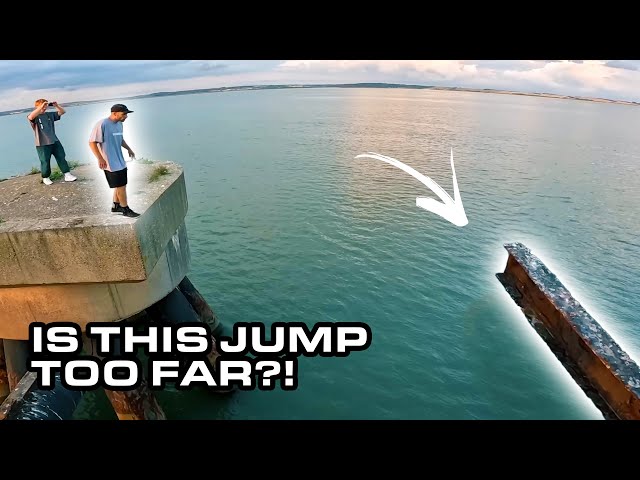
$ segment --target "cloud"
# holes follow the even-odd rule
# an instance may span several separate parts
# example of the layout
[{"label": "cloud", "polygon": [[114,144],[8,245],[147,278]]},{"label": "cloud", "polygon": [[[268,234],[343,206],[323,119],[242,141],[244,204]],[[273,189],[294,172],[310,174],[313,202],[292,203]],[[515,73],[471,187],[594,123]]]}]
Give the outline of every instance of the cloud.
[{"label": "cloud", "polygon": [[240,72],[258,71],[268,69],[280,62],[254,62],[199,60],[176,61],[172,60],[155,61],[123,60],[91,61],[0,61],[0,89],[16,88],[23,89],[41,89],[58,88],[68,90],[88,87],[118,85],[158,81],[196,78],[204,76],[233,74]]},{"label": "cloud", "polygon": [[292,73],[297,72],[333,74],[346,72],[371,74],[376,73],[385,74],[397,77],[417,73],[419,78],[427,78],[431,76],[443,79],[452,78],[471,77],[477,74],[477,69],[476,65],[458,61],[437,60],[433,61],[413,61],[409,60],[389,61],[318,61],[314,60],[300,61],[293,60],[282,63],[278,68],[279,70]]},{"label": "cloud", "polygon": [[0,61],[0,111],[31,107],[35,98],[54,97],[62,102],[67,102],[119,98],[158,92],[244,85],[342,83],[376,82],[512,90],[516,91],[591,96],[638,101],[640,97],[640,61],[626,60],[348,60],[267,60],[253,61],[231,60],[109,60],[49,61]]},{"label": "cloud", "polygon": [[[442,85],[475,88],[505,89],[526,92],[549,93],[580,96],[611,96],[616,99],[638,100],[640,96],[640,73],[636,73],[640,66],[640,62],[564,60],[488,61],[457,60],[417,61],[329,61],[297,60],[284,62],[278,68],[292,75],[332,73],[334,75],[342,74],[349,78],[362,80],[365,73],[377,82],[382,78],[399,83],[409,82],[426,85]],[[621,73],[624,67],[626,74]]]},{"label": "cloud", "polygon": [[31,108],[35,99],[41,98],[55,99],[63,104],[74,102],[90,101],[104,99],[116,99],[123,100],[129,97],[161,92],[212,88],[245,85],[261,85],[273,83],[281,83],[286,80],[282,75],[272,71],[260,72],[243,72],[240,67],[240,73],[229,71],[222,75],[213,75],[167,80],[145,81],[133,83],[111,84],[100,85],[98,84],[75,88],[40,88],[36,89],[22,88],[0,89],[0,112],[20,109]]},{"label": "cloud", "polygon": [[606,66],[613,68],[617,68],[630,70],[635,71],[640,70],[640,61],[611,60],[611,61],[606,62]]},{"label": "cloud", "polygon": [[0,66],[0,85],[1,89],[12,88],[37,89],[42,88],[63,88],[67,89],[97,85],[130,83],[137,81],[157,77],[164,68],[179,68],[183,62],[164,61],[160,62],[130,61],[1,61]]},{"label": "cloud", "polygon": [[602,92],[609,91],[616,88],[616,72],[601,61],[585,61],[581,63],[570,61],[550,62],[539,68],[523,71],[514,71],[508,70],[504,72],[504,76],[509,79],[513,85],[521,85],[520,88],[544,90],[567,95],[597,95]]}]

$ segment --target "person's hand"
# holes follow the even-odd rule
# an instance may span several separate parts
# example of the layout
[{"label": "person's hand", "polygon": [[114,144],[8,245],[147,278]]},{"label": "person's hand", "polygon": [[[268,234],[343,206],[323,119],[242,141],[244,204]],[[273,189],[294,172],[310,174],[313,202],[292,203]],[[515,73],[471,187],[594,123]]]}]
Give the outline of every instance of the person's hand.
[{"label": "person's hand", "polygon": [[134,159],[135,158],[135,154],[133,150],[131,149],[129,149],[128,152],[130,159]]},{"label": "person's hand", "polygon": [[103,170],[107,168],[107,163],[105,159],[103,158],[98,161],[99,168]]},{"label": "person's hand", "polygon": [[55,101],[51,101],[53,102],[49,102],[49,106],[57,107],[57,102]]}]

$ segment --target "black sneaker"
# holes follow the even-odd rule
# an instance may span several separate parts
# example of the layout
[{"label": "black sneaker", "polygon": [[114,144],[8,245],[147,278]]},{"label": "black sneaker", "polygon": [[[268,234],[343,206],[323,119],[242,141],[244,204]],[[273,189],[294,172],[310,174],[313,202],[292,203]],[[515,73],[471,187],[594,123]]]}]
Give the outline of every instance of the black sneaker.
[{"label": "black sneaker", "polygon": [[137,213],[132,210],[127,206],[128,207],[120,207],[122,208],[123,216],[134,218],[139,216],[141,215]]},{"label": "black sneaker", "polygon": [[111,212],[115,213],[119,213],[124,212],[124,210],[122,206],[119,205],[121,204],[116,204],[111,208]]}]

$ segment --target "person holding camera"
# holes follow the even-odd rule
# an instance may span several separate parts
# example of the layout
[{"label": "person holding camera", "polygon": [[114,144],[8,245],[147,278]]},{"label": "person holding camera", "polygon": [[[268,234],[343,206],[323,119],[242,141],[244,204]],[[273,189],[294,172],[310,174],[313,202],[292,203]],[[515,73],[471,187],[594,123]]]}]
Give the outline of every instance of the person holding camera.
[{"label": "person holding camera", "polygon": [[[49,102],[45,99],[39,99],[35,101],[35,108],[27,117],[34,132],[36,149],[40,160],[42,181],[46,185],[50,185],[54,182],[50,179],[51,171],[50,159],[53,154],[59,167],[64,176],[64,180],[68,182],[75,181],[77,178],[70,173],[70,168],[66,160],[66,154],[61,142],[56,135],[54,122],[59,121],[61,116],[65,114],[65,109],[60,106],[57,102]],[[49,106],[55,107],[56,112],[46,112]]]}]

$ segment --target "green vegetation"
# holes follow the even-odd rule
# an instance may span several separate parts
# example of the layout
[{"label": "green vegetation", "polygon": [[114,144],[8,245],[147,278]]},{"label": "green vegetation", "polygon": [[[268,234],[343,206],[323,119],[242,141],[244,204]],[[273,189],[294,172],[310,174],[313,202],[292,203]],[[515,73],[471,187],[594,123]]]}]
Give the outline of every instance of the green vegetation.
[{"label": "green vegetation", "polygon": [[59,180],[63,178],[63,174],[62,173],[59,169],[55,168],[54,168],[49,178],[53,181]]},{"label": "green vegetation", "polygon": [[142,157],[144,158],[136,159],[137,164],[138,163],[143,164],[153,164],[154,162],[153,160],[146,158]]},{"label": "green vegetation", "polygon": [[[63,174],[57,166],[52,168],[52,172],[49,178],[53,181],[63,178]],[[71,170],[72,170],[80,166],[86,165],[78,161],[72,160],[67,162]],[[30,171],[26,173],[26,175],[41,174],[41,169],[37,167],[31,167]],[[53,158],[52,161],[56,161]]]},{"label": "green vegetation", "polygon": [[162,165],[157,165],[153,170],[149,177],[149,182],[153,182],[157,180],[162,176],[166,175],[170,173],[169,169],[166,166]]}]

